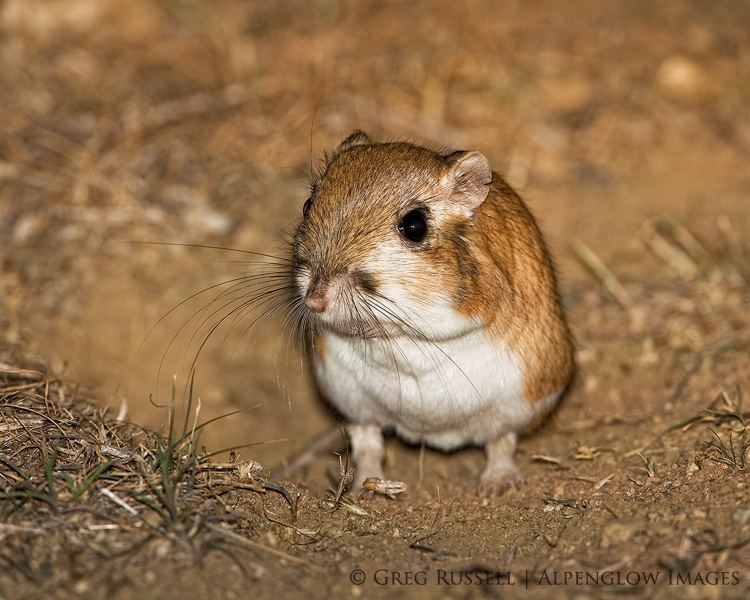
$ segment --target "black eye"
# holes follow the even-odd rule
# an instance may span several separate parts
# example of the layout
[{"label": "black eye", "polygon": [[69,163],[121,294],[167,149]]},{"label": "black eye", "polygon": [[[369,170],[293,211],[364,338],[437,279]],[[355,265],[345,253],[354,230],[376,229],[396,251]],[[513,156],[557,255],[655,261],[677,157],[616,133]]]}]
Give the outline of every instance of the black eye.
[{"label": "black eye", "polygon": [[417,209],[409,212],[402,218],[398,225],[398,230],[404,237],[413,242],[420,242],[425,238],[427,231],[427,222],[424,214],[421,210]]},{"label": "black eye", "polygon": [[312,199],[310,196],[305,202],[303,206],[303,216],[307,216],[312,204]]}]

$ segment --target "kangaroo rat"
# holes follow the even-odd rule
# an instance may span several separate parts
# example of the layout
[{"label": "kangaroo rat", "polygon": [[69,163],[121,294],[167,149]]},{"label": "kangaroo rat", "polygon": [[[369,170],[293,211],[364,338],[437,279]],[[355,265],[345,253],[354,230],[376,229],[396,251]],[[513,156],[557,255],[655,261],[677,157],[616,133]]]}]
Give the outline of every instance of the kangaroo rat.
[{"label": "kangaroo rat", "polygon": [[401,438],[447,451],[466,445],[480,445],[486,449],[487,463],[478,483],[480,496],[497,496],[524,482],[514,458],[518,433],[532,429],[554,408],[574,370],[572,344],[558,296],[552,264],[538,227],[523,201],[478,152],[457,151],[445,154],[405,142],[378,143],[356,130],[328,157],[321,175],[314,183],[293,241],[293,274],[305,311],[305,319],[314,326],[311,359],[321,393],[346,417],[356,472],[355,489],[369,476],[383,478],[383,428],[392,428]]}]

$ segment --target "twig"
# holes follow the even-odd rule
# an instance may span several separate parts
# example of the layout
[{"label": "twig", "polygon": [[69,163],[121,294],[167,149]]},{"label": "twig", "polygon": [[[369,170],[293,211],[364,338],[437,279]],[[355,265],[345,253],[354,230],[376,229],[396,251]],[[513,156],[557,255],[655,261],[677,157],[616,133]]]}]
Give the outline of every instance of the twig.
[{"label": "twig", "polygon": [[103,495],[116,504],[131,514],[137,517],[138,513],[135,508],[134,508],[128,504],[113,492],[107,488],[104,488],[100,490]]},{"label": "twig", "polygon": [[608,269],[602,261],[582,240],[575,238],[571,243],[571,247],[576,255],[590,272],[593,275],[597,278],[611,297],[624,308],[628,309],[633,306],[633,300],[630,294],[622,285],[612,271]]}]

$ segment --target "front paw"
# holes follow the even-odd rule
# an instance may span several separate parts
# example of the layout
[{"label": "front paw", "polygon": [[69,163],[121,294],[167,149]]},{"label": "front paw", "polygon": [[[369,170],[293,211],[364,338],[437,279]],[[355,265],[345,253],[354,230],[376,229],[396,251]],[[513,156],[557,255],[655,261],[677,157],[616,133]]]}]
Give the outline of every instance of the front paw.
[{"label": "front paw", "polygon": [[519,489],[525,483],[525,478],[517,468],[512,469],[494,470],[487,470],[481,475],[477,490],[477,494],[481,497],[498,497],[504,495],[506,492]]}]

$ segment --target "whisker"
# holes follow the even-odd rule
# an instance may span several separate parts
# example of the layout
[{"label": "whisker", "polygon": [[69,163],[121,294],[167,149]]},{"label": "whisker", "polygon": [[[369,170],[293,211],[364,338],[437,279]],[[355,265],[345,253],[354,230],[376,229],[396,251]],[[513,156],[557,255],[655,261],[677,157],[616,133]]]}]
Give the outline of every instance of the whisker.
[{"label": "whisker", "polygon": [[287,264],[293,264],[293,259],[286,257],[282,257],[264,253],[222,246],[191,243],[165,242],[153,241],[142,241],[139,240],[127,242],[132,244],[170,246],[218,250],[232,252],[240,253],[272,259]]},{"label": "whisker", "polygon": [[[243,286],[237,289],[242,292],[239,296],[226,303],[207,317],[204,320],[198,327],[189,342],[188,347],[192,344],[194,337],[206,322],[216,314],[234,302],[242,300],[248,296],[248,292],[256,292],[261,294],[268,289],[278,285],[278,282],[266,282],[264,286],[252,287],[248,286],[243,289]],[[230,325],[221,344],[225,342],[234,328],[235,324],[242,317],[241,313],[237,313]],[[216,299],[204,307],[205,311],[214,301],[218,301],[221,298],[217,297]],[[274,279],[287,280],[287,277],[281,276],[272,278]]]},{"label": "whisker", "polygon": [[[380,303],[382,310],[386,311],[388,315],[402,325],[408,328],[410,332],[424,343],[427,343],[436,348],[461,374],[470,385],[490,416],[497,430],[497,425],[491,415],[488,404],[471,379],[466,373],[444,349],[434,342],[426,338],[415,326],[408,322]],[[372,294],[386,301],[396,309],[405,314],[403,310],[392,300],[380,294]]]},{"label": "whisker", "polygon": [[[466,373],[446,351],[437,344],[427,339],[422,336],[422,339],[434,347],[460,372],[463,377],[470,385],[485,409],[486,413],[490,418],[496,431],[500,430],[491,411],[489,405],[470,377]],[[398,307],[395,302],[384,296],[378,295],[380,297],[389,302],[396,309],[400,310],[401,314],[405,314],[403,310]],[[408,326],[415,334],[420,332],[413,326],[402,319],[398,319],[404,324]]]},{"label": "whisker", "polygon": [[[286,342],[280,346],[285,348],[284,359],[284,372],[287,373],[289,368],[289,358],[293,343],[294,326],[295,322],[292,319],[295,312],[301,306],[301,300],[297,294],[291,294],[283,316],[281,322],[281,334],[280,338]],[[274,362],[276,373],[277,384],[281,391],[282,399],[286,398],[288,407],[291,413],[291,397],[287,391],[286,380],[280,379],[279,358],[279,352],[280,348],[278,345],[276,351],[274,358]]]},{"label": "whisker", "polygon": [[[432,367],[449,402],[449,419],[452,423],[454,419],[454,408],[453,404],[452,393],[441,373],[441,368],[436,359],[425,349],[424,344],[426,340],[422,340],[409,335],[399,323],[400,320],[406,326],[406,322],[384,306],[378,301],[371,299],[372,304],[392,319],[396,320],[395,324],[400,333],[404,335],[410,339],[422,356]],[[412,369],[420,395],[422,415],[422,420],[424,423],[424,398],[422,390],[412,366]],[[402,350],[402,355],[408,360],[404,351]]]},{"label": "whisker", "polygon": [[[418,382],[415,370],[408,357],[401,347],[393,341],[369,305],[366,299],[357,288],[357,292],[361,299],[365,308],[369,314],[370,318],[375,325],[377,330],[387,347],[387,351],[390,356],[396,371],[398,394],[399,392],[398,405],[400,411],[403,403],[403,380],[394,348],[398,350],[403,358],[407,366],[411,370],[413,378]],[[385,388],[387,382],[384,382],[381,389]],[[420,397],[421,395],[421,387],[420,389]]]},{"label": "whisker", "polygon": [[[194,355],[190,367],[189,372],[192,372],[195,368],[203,350],[215,331],[229,318],[238,310],[243,310],[247,305],[256,301],[260,297],[256,295],[252,298],[244,302],[239,306],[234,308],[220,319],[217,323],[213,325],[203,338]],[[266,300],[262,301],[264,303],[273,298],[273,293],[278,292],[286,291],[289,286],[284,286],[268,292],[263,292],[266,296]],[[285,300],[280,301],[284,302]]]},{"label": "whisker", "polygon": [[[177,330],[171,338],[162,356],[157,371],[156,382],[157,398],[158,396],[158,385],[161,379],[161,374],[167,357],[171,349],[179,336],[189,324],[194,319],[199,315],[204,312],[214,303],[218,301],[216,297],[206,305],[191,315]],[[246,295],[241,295],[240,297],[232,299],[224,304],[205,319],[198,327],[191,336],[190,340],[185,350],[186,355],[197,333],[207,321],[224,309],[241,299],[246,298]],[[228,290],[225,290],[218,296],[220,297]]]},{"label": "whisker", "polygon": [[233,325],[230,325],[230,329],[224,339],[231,333],[231,328],[235,327],[254,310],[266,304],[271,300],[278,295],[282,296],[280,301],[273,305],[271,310],[266,310],[257,317],[248,325],[245,328],[241,338],[249,341],[252,337],[248,337],[252,329],[258,324],[257,330],[261,330],[271,313],[284,303],[288,304],[296,288],[292,285],[281,288],[279,291],[273,292],[267,300],[265,298],[259,305],[250,305],[233,319]]},{"label": "whisker", "polygon": [[227,280],[204,288],[192,294],[174,306],[160,317],[147,332],[138,348],[138,351],[142,350],[143,346],[154,331],[167,317],[186,303],[202,294],[227,284],[244,281],[255,276],[253,275],[247,275]]},{"label": "whisker", "polygon": [[265,284],[260,283],[259,287],[245,287],[244,284],[235,284],[233,291],[225,290],[202,308],[191,316],[185,324],[186,325],[199,314],[204,313],[213,305],[228,297],[232,294],[238,292],[239,295],[226,302],[203,319],[194,331],[189,340],[185,349],[186,355],[192,345],[195,338],[206,323],[223,310],[234,303],[248,298],[248,290],[261,295],[266,291],[270,291],[277,283],[266,282]]}]

